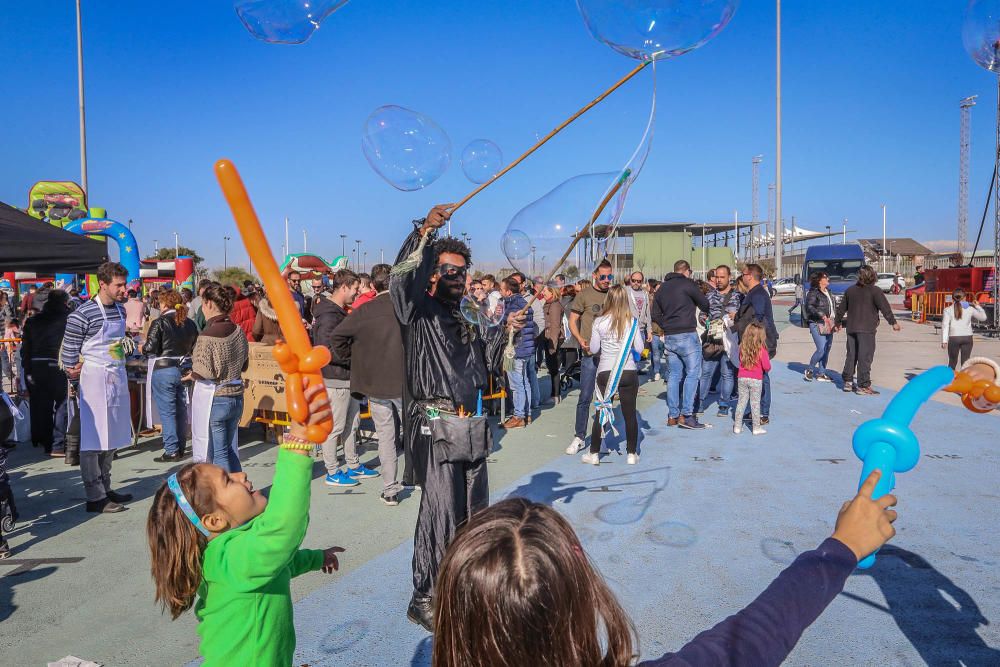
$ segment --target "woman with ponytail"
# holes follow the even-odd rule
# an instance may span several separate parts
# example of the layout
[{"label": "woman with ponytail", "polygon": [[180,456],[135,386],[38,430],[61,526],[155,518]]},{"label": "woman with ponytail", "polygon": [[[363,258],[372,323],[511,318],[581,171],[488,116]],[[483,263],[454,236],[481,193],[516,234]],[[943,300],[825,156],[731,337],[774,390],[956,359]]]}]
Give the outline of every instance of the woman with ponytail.
[{"label": "woman with ponytail", "polygon": [[160,293],[159,300],[161,314],[150,326],[143,348],[148,363],[147,384],[151,389],[152,403],[147,399],[146,413],[152,419],[152,404],[157,408],[162,426],[163,454],[153,460],[160,462],[176,462],[184,456],[188,421],[186,388],[181,378],[191,366],[191,355],[199,332],[195,324],[188,316],[188,308],[177,291],[168,290]]},{"label": "woman with ponytail", "polygon": [[966,301],[967,295],[963,289],[954,289],[952,296],[953,304],[945,308],[942,314],[942,349],[947,349],[949,358],[949,366],[954,370],[960,361],[964,365],[971,355],[973,344],[973,320],[984,321],[988,318],[982,307],[975,301]]}]

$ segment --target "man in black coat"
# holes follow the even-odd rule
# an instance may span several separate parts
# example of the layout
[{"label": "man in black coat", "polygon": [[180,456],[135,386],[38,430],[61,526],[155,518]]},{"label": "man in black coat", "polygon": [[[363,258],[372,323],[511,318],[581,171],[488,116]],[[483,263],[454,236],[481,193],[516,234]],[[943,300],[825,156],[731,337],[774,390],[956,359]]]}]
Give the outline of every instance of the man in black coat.
[{"label": "man in black coat", "polygon": [[[893,331],[898,333],[901,329],[882,290],[876,287],[877,274],[874,268],[865,264],[859,271],[857,283],[846,290],[837,309],[835,322],[838,327],[844,326],[846,317],[847,341],[847,351],[843,373],[843,391],[848,392],[853,391],[860,395],[877,395],[879,392],[871,387],[870,372],[874,357],[876,344],[876,334],[880,313],[892,327]],[[857,385],[853,384],[855,369],[857,369]]]},{"label": "man in black coat", "polygon": [[[774,319],[770,294],[763,280],[763,268],[756,264],[747,264],[742,271],[742,280],[748,290],[736,315],[736,327],[741,341],[744,331],[750,322],[755,320],[765,328],[765,343],[768,354],[771,359],[775,358],[779,338]],[[769,373],[764,371],[761,404],[761,424],[769,423],[771,392]],[[734,415],[734,419],[742,419],[741,415]]]},{"label": "man in black coat", "polygon": [[350,369],[350,392],[354,398],[366,397],[375,427],[383,487],[381,498],[384,503],[391,506],[398,505],[398,494],[403,488],[396,478],[402,416],[403,358],[403,344],[399,325],[388,290],[391,266],[379,263],[372,268],[372,283],[377,293],[375,297],[352,312],[334,331],[331,339],[333,364]]},{"label": "man in black coat", "polygon": [[40,313],[26,321],[22,332],[21,359],[28,386],[30,404],[32,441],[35,446],[42,446],[47,454],[60,457],[65,455],[65,436],[67,425],[67,406],[68,384],[66,375],[59,367],[59,353],[70,311],[67,292],[54,290],[38,292],[34,302],[42,304]]}]

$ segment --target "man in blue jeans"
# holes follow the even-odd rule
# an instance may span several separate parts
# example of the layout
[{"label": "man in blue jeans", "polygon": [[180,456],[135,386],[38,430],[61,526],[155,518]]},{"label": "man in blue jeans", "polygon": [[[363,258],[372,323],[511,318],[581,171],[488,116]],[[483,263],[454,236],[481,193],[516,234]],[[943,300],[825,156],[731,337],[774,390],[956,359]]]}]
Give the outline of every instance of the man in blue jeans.
[{"label": "man in blue jeans", "polygon": [[571,303],[568,321],[571,333],[580,346],[580,392],[576,410],[575,427],[575,436],[565,451],[569,456],[578,453],[585,445],[585,439],[590,416],[594,411],[592,404],[597,372],[597,368],[593,354],[589,347],[593,323],[603,310],[604,301],[613,281],[613,266],[606,258],[594,270],[591,283],[584,286]]},{"label": "man in blue jeans", "polygon": [[[778,340],[778,334],[774,320],[770,294],[763,282],[763,268],[756,264],[748,264],[742,270],[742,280],[748,290],[742,301],[736,317],[736,328],[742,341],[743,333],[750,321],[755,320],[765,328],[767,352],[771,359],[775,358]],[[761,409],[761,424],[769,423],[771,392],[769,373],[765,371],[763,375]],[[735,420],[744,417],[749,418],[749,407],[744,416],[734,415]]]},{"label": "man in blue jeans", "polygon": [[[515,356],[513,369],[507,371],[508,380],[513,396],[513,413],[500,427],[505,429],[522,428],[530,422],[531,414],[532,386],[528,374],[535,351],[535,338],[538,333],[530,313],[526,313],[525,325],[514,337]],[[505,325],[509,324],[511,319],[527,306],[527,300],[519,293],[520,285],[512,275],[501,281],[501,294],[504,308],[503,321]]]},{"label": "man in blue jeans", "polygon": [[664,332],[668,371],[667,380],[668,425],[695,430],[707,428],[706,424],[700,423],[694,413],[694,404],[702,373],[702,350],[701,341],[696,331],[697,309],[706,313],[710,310],[707,298],[690,278],[691,272],[689,263],[683,259],[674,263],[673,272],[666,275],[655,297],[657,323]]},{"label": "man in blue jeans", "polygon": [[735,381],[737,370],[723,348],[723,318],[728,313],[733,319],[741,304],[742,296],[732,283],[730,268],[724,264],[715,269],[715,286],[707,296],[710,308],[706,336],[706,343],[703,347],[703,370],[699,387],[700,411],[704,411],[713,377],[717,368],[720,372],[718,408],[717,416],[725,417],[735,398]]}]

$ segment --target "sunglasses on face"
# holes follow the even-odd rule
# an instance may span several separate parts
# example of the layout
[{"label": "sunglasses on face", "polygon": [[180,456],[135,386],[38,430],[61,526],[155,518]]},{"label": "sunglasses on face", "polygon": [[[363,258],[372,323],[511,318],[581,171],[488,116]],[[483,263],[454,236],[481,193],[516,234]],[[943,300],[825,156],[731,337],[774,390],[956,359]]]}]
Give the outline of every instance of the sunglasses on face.
[{"label": "sunglasses on face", "polygon": [[630,282],[633,283],[640,283],[643,281],[640,279],[630,279]]},{"label": "sunglasses on face", "polygon": [[452,279],[464,279],[467,273],[467,266],[458,266],[446,263],[438,267],[438,272],[441,277]]},{"label": "sunglasses on face", "polygon": [[292,279],[288,282],[295,284],[300,284],[301,281],[300,280]]},{"label": "sunglasses on face", "polygon": [[596,278],[597,281],[604,282],[609,282],[613,280],[613,276],[609,274],[610,275],[598,275]]}]

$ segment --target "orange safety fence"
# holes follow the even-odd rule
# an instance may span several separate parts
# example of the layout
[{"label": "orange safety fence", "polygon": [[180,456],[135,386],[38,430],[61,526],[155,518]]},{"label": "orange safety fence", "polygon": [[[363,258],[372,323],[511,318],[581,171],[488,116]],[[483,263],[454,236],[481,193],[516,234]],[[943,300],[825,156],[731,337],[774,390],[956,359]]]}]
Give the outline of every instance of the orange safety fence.
[{"label": "orange safety fence", "polygon": [[[930,318],[938,319],[942,317],[944,310],[951,302],[952,291],[916,294],[911,297],[913,303],[912,318],[915,322],[924,323]],[[981,291],[975,294],[974,301],[981,304],[987,304],[992,302],[991,292]]]}]

